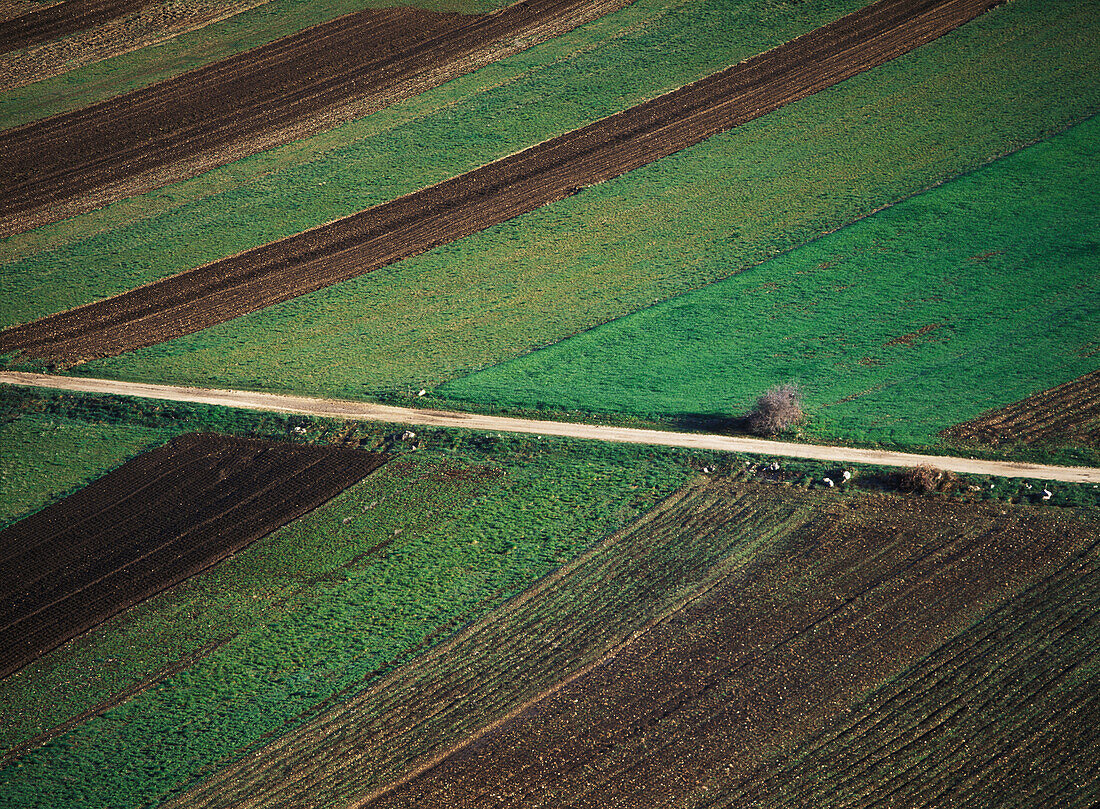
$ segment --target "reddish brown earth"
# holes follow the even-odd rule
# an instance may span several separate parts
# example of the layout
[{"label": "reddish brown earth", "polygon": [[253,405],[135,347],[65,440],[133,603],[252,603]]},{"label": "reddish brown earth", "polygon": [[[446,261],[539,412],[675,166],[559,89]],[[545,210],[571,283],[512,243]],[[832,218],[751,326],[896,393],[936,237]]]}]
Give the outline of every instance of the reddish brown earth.
[{"label": "reddish brown earth", "polygon": [[0,237],[106,205],[117,199],[164,185],[367,114],[569,30],[627,4],[630,0],[526,0],[489,15],[440,14],[407,7],[359,11],[182,75],[79,110],[38,121],[0,133]]},{"label": "reddish brown earth", "polygon": [[[858,698],[928,657],[961,630],[966,648],[982,634],[966,638],[973,621],[1013,598],[1020,589],[1068,566],[1095,526],[1068,523],[1031,509],[965,506],[941,500],[891,498],[889,502],[851,500],[819,511],[788,541],[755,559],[748,569],[677,613],[607,661],[463,745],[434,766],[358,805],[376,807],[571,807],[578,808],[746,805],[728,797],[768,759],[782,761],[787,751],[845,716]],[[968,749],[956,764],[959,781],[988,765],[984,755],[971,757]],[[888,802],[896,784],[870,782],[865,806]],[[1017,650],[992,640],[986,652],[1008,657]],[[1027,727],[1003,741],[1022,741],[1031,730]],[[1080,783],[1095,789],[1097,772]],[[1091,651],[1077,665],[1096,665]],[[1072,665],[1046,677],[1072,675]],[[922,782],[896,779],[919,791]],[[1059,703],[1063,712],[1081,706]],[[1090,750],[1095,763],[1095,728]],[[923,705],[933,712],[945,706]]]},{"label": "reddish brown earth", "polygon": [[1053,442],[1085,446],[1100,447],[1100,369],[1056,387],[1033,395],[1015,403],[985,413],[975,419],[950,428],[941,433],[945,438],[962,441],[972,441],[990,444]]},{"label": "reddish brown earth", "polygon": [[994,0],[883,0],[774,49],[686,87],[455,178],[325,226],[177,275],[131,292],[0,332],[0,353],[19,351],[52,364],[66,366],[172,339],[361,274],[484,229],[651,162],[885,62],[956,28],[998,2]]},{"label": "reddish brown earth", "polygon": [[326,501],[384,463],[382,455],[330,447],[314,447],[195,433],[174,439],[169,445],[139,456],[80,491],[0,532],[0,677],[7,676],[43,654],[128,607],[199,572]]},{"label": "reddish brown earth", "polygon": [[3,23],[0,27],[0,53],[26,48],[77,32],[114,19],[149,4],[153,0],[69,0],[40,10],[31,11]]}]

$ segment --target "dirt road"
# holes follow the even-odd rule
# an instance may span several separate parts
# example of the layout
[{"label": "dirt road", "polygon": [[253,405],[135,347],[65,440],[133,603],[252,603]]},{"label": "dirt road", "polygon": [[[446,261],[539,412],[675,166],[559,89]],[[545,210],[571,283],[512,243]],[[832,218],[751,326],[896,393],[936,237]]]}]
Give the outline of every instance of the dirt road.
[{"label": "dirt road", "polygon": [[394,407],[370,403],[243,391],[195,388],[14,372],[0,372],[0,383],[185,402],[258,410],[302,414],[341,419],[551,436],[707,450],[761,454],[770,456],[901,467],[928,463],[943,470],[969,474],[1029,478],[1039,480],[1100,484],[1100,468],[1071,467],[926,455],[870,449],[815,445],[761,439],[523,419],[448,411]]},{"label": "dirt road", "polygon": [[771,50],[680,89],[446,181],[320,227],[179,274],[119,295],[0,332],[0,353],[22,352],[61,368],[179,337],[351,278],[470,235],[566,197],[589,185],[612,179],[884,63],[945,34],[984,12],[999,0],[881,0]]}]

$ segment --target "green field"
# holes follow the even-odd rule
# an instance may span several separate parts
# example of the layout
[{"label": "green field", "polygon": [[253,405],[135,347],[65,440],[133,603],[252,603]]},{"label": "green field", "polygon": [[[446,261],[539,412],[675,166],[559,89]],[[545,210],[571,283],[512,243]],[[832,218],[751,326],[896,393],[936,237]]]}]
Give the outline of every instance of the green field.
[{"label": "green field", "polygon": [[429,388],[562,339],[653,303],[732,275],[919,190],[1086,117],[1100,105],[1100,66],[1084,42],[1100,29],[1100,18],[1083,5],[1052,22],[1048,5],[1022,0],[998,8],[949,36],[889,64],[656,163],[479,234],[359,278],[171,342],[83,366],[79,373],[130,379],[309,392],[350,397],[393,395]]},{"label": "green field", "polygon": [[[232,559],[132,609],[1,682],[0,701],[6,706],[2,748],[7,750],[102,702],[113,706],[0,770],[0,791],[13,805],[52,807],[157,803],[238,751],[298,725],[315,706],[356,693],[379,676],[437,642],[642,513],[693,473],[678,453],[546,441],[468,437],[445,449],[403,455],[321,508],[261,540]],[[131,690],[137,694],[115,706],[115,695]]]},{"label": "green field", "polygon": [[802,383],[811,420],[804,433],[813,439],[931,445],[941,429],[1097,369],[1097,359],[1089,349],[1100,328],[1100,118],[1093,118],[1062,134],[894,206],[728,280],[665,302],[532,354],[442,386],[436,394],[470,403],[624,413],[658,418],[745,414],[762,391],[787,380]]},{"label": "green field", "polygon": [[174,433],[172,429],[129,425],[95,424],[64,417],[29,414],[0,422],[0,514],[0,526],[22,517],[79,488],[141,452],[168,441]]},{"label": "green field", "polygon": [[233,163],[190,180],[0,242],[0,283],[0,324],[7,325],[77,306],[341,217],[464,172],[680,86],[775,45],[862,5],[858,0],[817,0],[810,6],[773,8],[768,0],[639,0],[621,11],[345,126]]},{"label": "green field", "polygon": [[[0,93],[0,129],[5,129],[89,105],[140,87],[164,80],[352,12],[367,8],[393,6],[392,0],[272,0],[257,7],[158,44],[82,67],[59,76]],[[507,5],[506,0],[403,0],[400,4],[439,11],[480,12]]]}]

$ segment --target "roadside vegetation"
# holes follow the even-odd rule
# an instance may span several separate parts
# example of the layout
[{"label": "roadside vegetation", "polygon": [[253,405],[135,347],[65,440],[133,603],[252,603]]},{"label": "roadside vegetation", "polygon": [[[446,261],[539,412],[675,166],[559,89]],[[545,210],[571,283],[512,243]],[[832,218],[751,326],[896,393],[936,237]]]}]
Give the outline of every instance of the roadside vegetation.
[{"label": "roadside vegetation", "polygon": [[[663,299],[734,274],[901,198],[1071,123],[1100,103],[1100,84],[1082,62],[1091,51],[1074,43],[1091,18],[1040,26],[1050,7],[1021,1],[998,8],[952,34],[894,62],[671,157],[474,236],[350,281],[175,341],[83,367],[84,375],[317,393],[351,397],[375,397],[428,388],[574,334]],[[756,394],[776,382],[750,379]],[[751,403],[723,402],[743,411]],[[796,143],[783,134],[801,132]],[[596,410],[614,410],[605,400]]]}]

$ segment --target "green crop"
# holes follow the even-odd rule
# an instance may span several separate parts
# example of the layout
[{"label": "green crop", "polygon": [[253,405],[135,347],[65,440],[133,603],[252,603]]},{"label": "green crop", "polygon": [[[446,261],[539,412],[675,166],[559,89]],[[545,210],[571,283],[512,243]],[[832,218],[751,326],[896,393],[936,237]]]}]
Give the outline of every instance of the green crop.
[{"label": "green crop", "polygon": [[[901,203],[735,277],[631,315],[548,348],[443,386],[436,395],[476,402],[528,407],[539,401],[555,408],[668,417],[743,414],[766,389],[786,381],[801,381],[812,421],[803,432],[812,439],[909,444],[934,444],[939,430],[1096,369],[1094,342],[1100,328],[1100,257],[1095,240],[1100,224],[1100,118],[1094,118],[1066,132]],[[722,252],[702,260],[721,262]]]},{"label": "green crop", "polygon": [[243,159],[189,180],[0,242],[0,287],[0,324],[8,324],[71,308],[347,215],[464,172],[672,89],[775,45],[862,5],[861,0],[817,0],[811,5],[772,8],[771,0],[638,0],[626,8],[566,34],[334,130]]},{"label": "green crop", "polygon": [[[144,603],[0,682],[0,701],[5,705],[4,750],[102,702],[102,713],[0,769],[0,793],[16,806],[140,805],[159,802],[221,762],[298,724],[314,709],[357,692],[389,670],[453,633],[649,508],[693,474],[676,452],[569,442],[471,437],[399,458],[322,507],[257,542],[232,559]],[[136,691],[129,700],[114,697]]]},{"label": "green crop", "polygon": [[[369,274],[174,341],[83,366],[80,373],[138,380],[323,393],[352,398],[386,395],[432,387],[581,332],[664,299],[735,274],[925,188],[1078,121],[1100,107],[1100,55],[1085,43],[1100,32],[1100,18],[1084,3],[1051,5],[1017,0],[900,59],[670,157],[473,236]],[[532,389],[517,396],[536,404],[541,400]],[[735,404],[725,392],[722,410]]]}]

